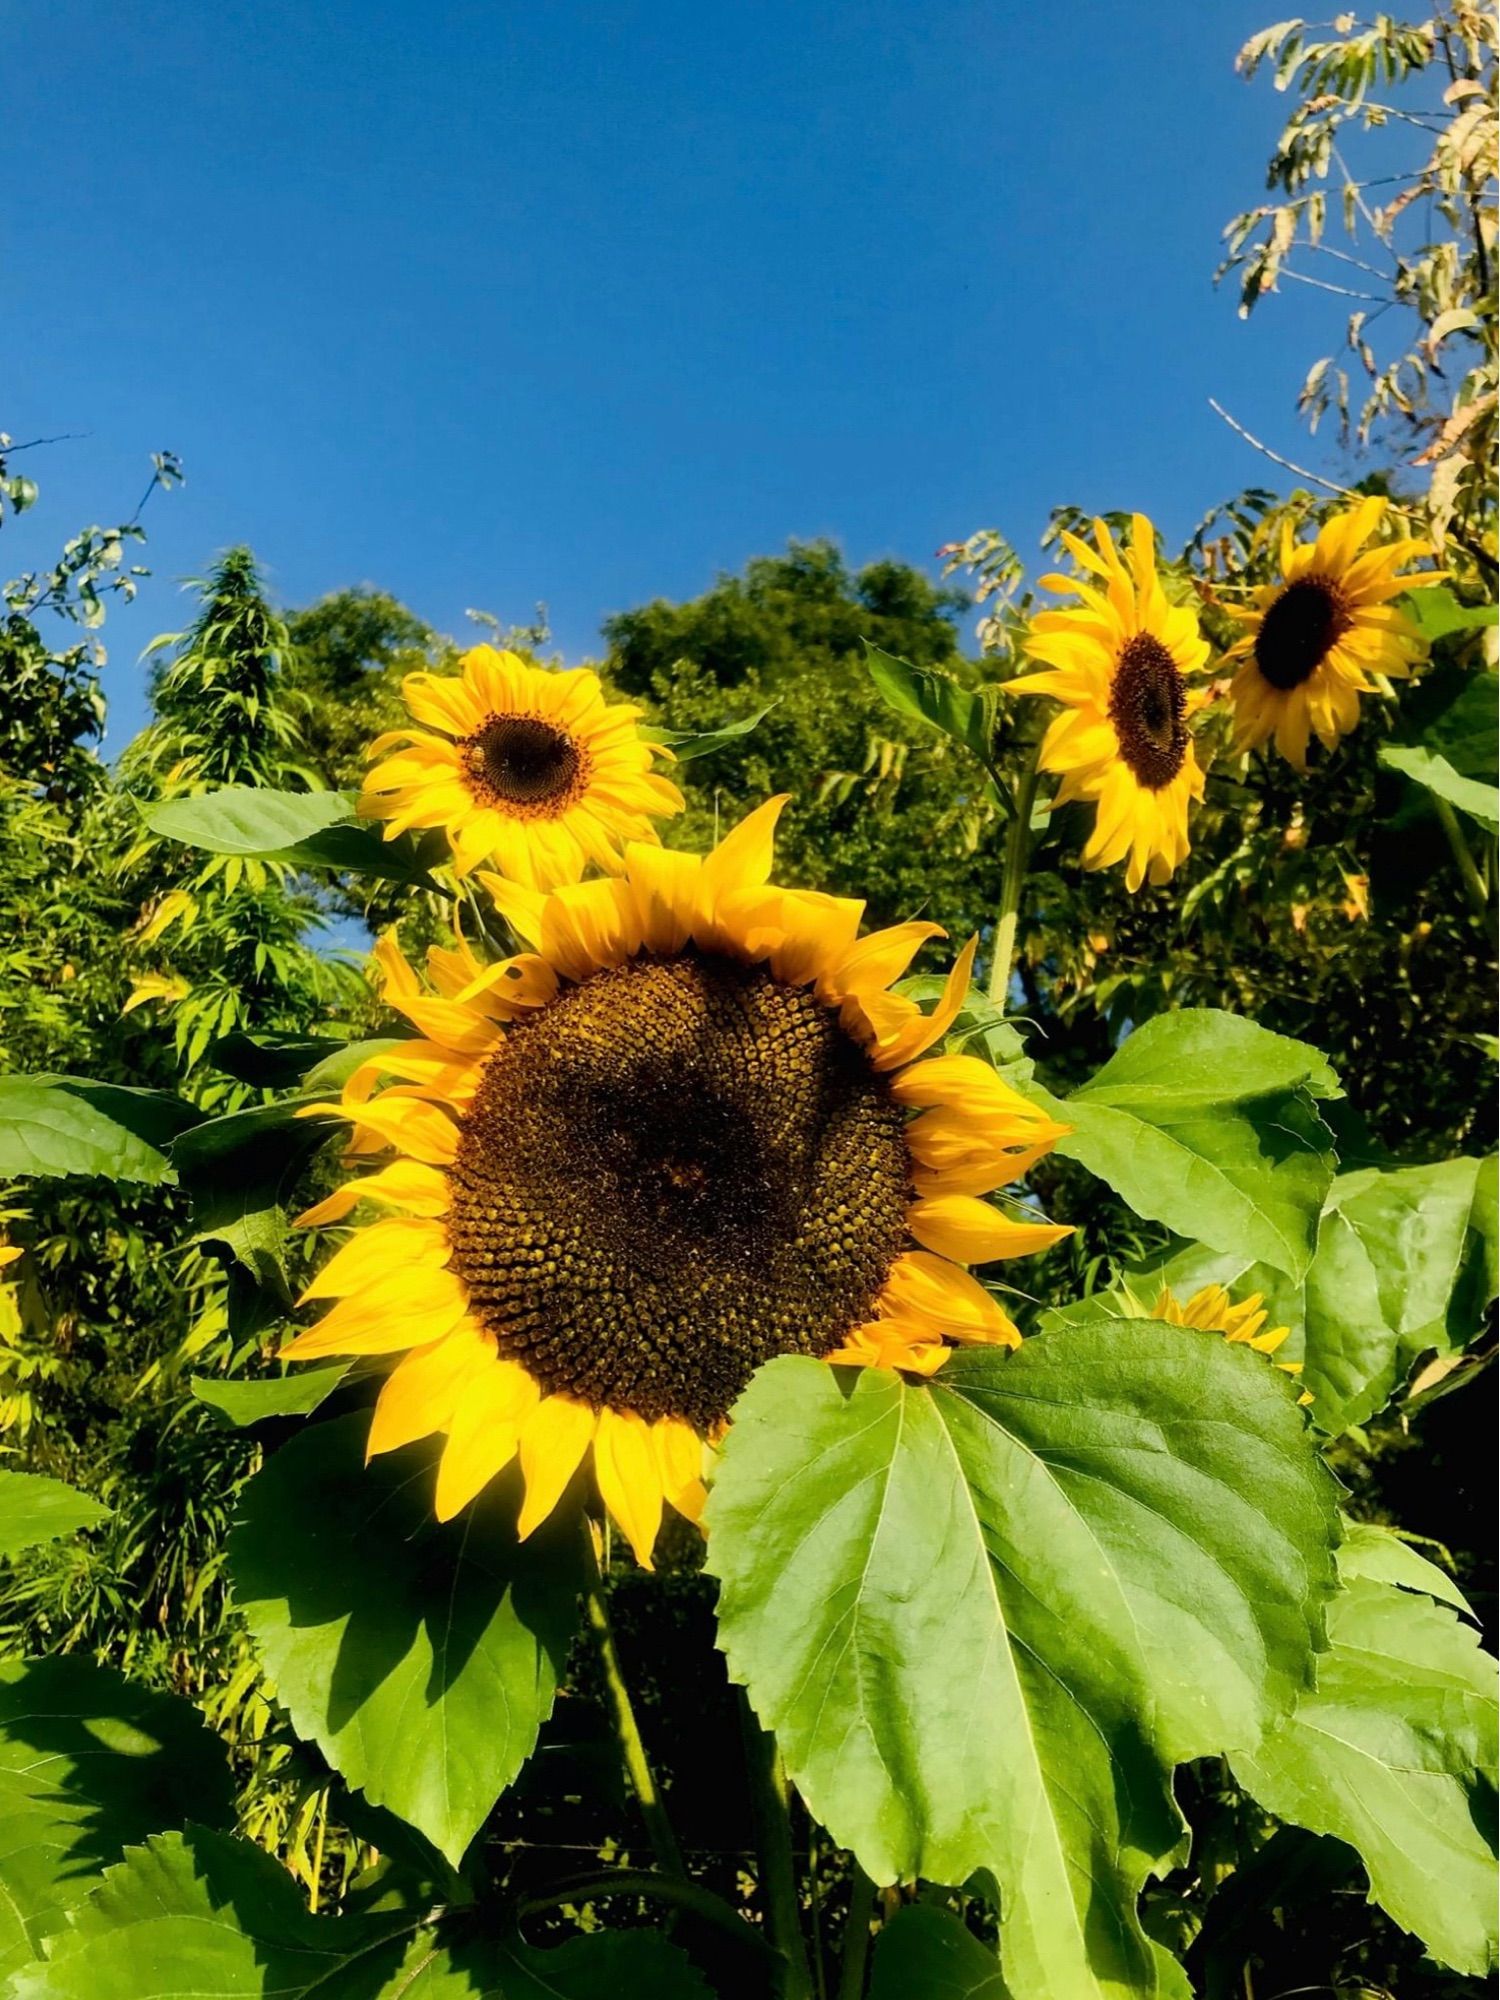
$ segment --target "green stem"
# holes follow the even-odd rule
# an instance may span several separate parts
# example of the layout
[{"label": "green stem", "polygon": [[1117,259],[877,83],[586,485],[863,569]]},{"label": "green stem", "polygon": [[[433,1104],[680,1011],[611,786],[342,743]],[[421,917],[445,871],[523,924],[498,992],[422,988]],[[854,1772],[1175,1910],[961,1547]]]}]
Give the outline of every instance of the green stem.
[{"label": "green stem", "polygon": [[1436,794],[1432,794],[1433,802],[1447,838],[1471,904],[1481,918],[1487,913],[1488,899],[1484,883],[1458,820],[1456,813],[1450,802]]},{"label": "green stem", "polygon": [[875,1884],[855,1861],[850,1888],[850,1901],[842,1938],[840,1979],[837,2000],[862,2000],[870,1936],[870,1921]]},{"label": "green stem", "polygon": [[694,1882],[645,1870],[623,1869],[569,1877],[519,1905],[522,1917],[569,1904],[581,1904],[607,1896],[626,1895],[653,1898],[696,1915],[760,1955],[769,1957],[772,1950],[760,1933],[716,1893]]},{"label": "green stem", "polygon": [[760,1864],[761,1890],[765,1902],[768,1937],[786,1964],[784,2000],[811,2000],[813,1987],[802,1924],[791,1832],[790,1797],[784,1770],[774,1735],[761,1729],[742,1688],[737,1690]]},{"label": "green stem", "polygon": [[1013,813],[1007,835],[1001,893],[997,913],[990,978],[988,988],[989,998],[1002,1012],[1006,1009],[1011,973],[1013,967],[1020,902],[1030,851],[1030,822],[1039,774],[1040,743],[1033,749],[1016,788]]},{"label": "green stem", "polygon": [[666,1875],[688,1883],[683,1859],[667,1815],[643,1743],[618,1654],[588,1524],[583,1522],[592,1577],[583,1594],[587,1619],[596,1639],[626,1771],[635,1793],[658,1864]]}]

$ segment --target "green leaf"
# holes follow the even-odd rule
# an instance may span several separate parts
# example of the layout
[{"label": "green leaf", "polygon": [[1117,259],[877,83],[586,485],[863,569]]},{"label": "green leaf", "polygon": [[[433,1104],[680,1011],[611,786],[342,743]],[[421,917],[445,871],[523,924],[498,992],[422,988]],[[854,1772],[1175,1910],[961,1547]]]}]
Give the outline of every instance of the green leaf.
[{"label": "green leaf", "polygon": [[1334,1574],[1335,1488],[1306,1436],[1290,1382],[1257,1355],[1195,1330],[1108,1322],[1050,1333],[1015,1352],[962,1351],[927,1385],[871,1369],[853,1375],[798,1357],[763,1367],[735,1409],[709,1505],[708,1567],[721,1579],[720,1642],[813,1813],[877,1880],[961,1881],[987,1867],[999,1884],[1005,1976],[1029,2000],[1186,1990],[1140,1928],[1134,1907],[1143,1880],[1177,1853],[1183,1829],[1169,1790],[1174,1763],[1255,1740],[1305,1683]]},{"label": "green leaf", "polygon": [[69,1912],[69,1928],[52,1939],[48,1961],[23,1969],[7,1992],[11,2000],[221,2000],[249,2000],[249,1996],[275,1996],[275,2000],[335,2000],[394,2000],[412,1921],[405,1916],[323,1918],[309,1913],[300,1885],[275,1860],[250,1842],[195,1825],[130,1848],[121,1864],[106,1870],[90,1897]]},{"label": "green leaf", "polygon": [[974,753],[988,769],[993,761],[995,690],[988,686],[978,690],[967,689],[951,676],[930,667],[913,664],[866,643],[866,662],[873,684],[889,706],[903,717],[920,721],[948,735]]},{"label": "green leaf", "polygon": [[317,1099],[308,1094],[254,1107],[194,1126],[173,1143],[172,1158],[179,1179],[189,1192],[194,1228],[191,1241],[220,1246],[279,1307],[291,1303],[282,1256],[289,1229],[287,1204],[310,1160],[329,1135],[326,1122],[299,1115]]},{"label": "green leaf", "polygon": [[29,1548],[73,1534],[108,1519],[113,1511],[102,1503],[56,1479],[32,1473],[0,1470],[0,1559],[10,1559]]},{"label": "green leaf", "polygon": [[1447,1573],[1419,1553],[1410,1542],[1386,1527],[1346,1519],[1338,1559],[1340,1575],[1345,1582],[1358,1578],[1420,1592],[1447,1604],[1472,1619],[1476,1616],[1459,1587]]},{"label": "green leaf", "polygon": [[673,750],[677,762],[691,761],[710,754],[727,744],[751,734],[780,703],[779,696],[752,714],[715,729],[703,732],[687,732],[652,726],[643,727],[640,733],[649,740],[657,742]]},{"label": "green leaf", "polygon": [[[949,1051],[975,1054],[990,1064],[1000,1075],[1015,1086],[1031,1078],[1036,1064],[1027,1054],[1018,1026],[978,986],[970,988],[942,1046]],[[900,980],[894,990],[928,1008],[941,998],[947,985],[944,975],[919,974]]]},{"label": "green leaf", "polygon": [[0,1177],[94,1176],[156,1185],[174,1178],[167,1150],[175,1137],[202,1114],[171,1094],[52,1074],[0,1076]]},{"label": "green leaf", "polygon": [[528,1758],[551,1705],[575,1622],[583,1545],[578,1519],[566,1506],[523,1544],[514,1537],[519,1484],[515,1474],[494,1484],[459,1520],[440,1526],[432,1517],[434,1453],[424,1445],[363,1463],[368,1417],[357,1415],[310,1427],[278,1452],[248,1486],[230,1557],[236,1596],[264,1663],[299,1734],[315,1741],[348,1782],[422,1831],[455,1867],[495,1801]]},{"label": "green leaf", "polygon": [[1475,630],[1496,624],[1500,617],[1500,608],[1494,605],[1468,606],[1461,604],[1452,591],[1444,586],[1433,586],[1409,593],[1402,608],[1414,621],[1429,642],[1460,632]]},{"label": "green leaf", "polygon": [[[42,1940],[60,1927],[66,1909],[83,1898],[104,1866],[119,1859],[124,1848],[187,1818],[227,1825],[232,1813],[233,1789],[225,1749],[187,1702],[131,1685],[113,1671],[76,1656],[0,1664],[0,1977],[39,1956]],[[127,1990],[101,1984],[98,1994]]]},{"label": "green leaf", "polygon": [[1422,745],[1406,746],[1387,743],[1378,750],[1378,760],[1465,813],[1493,835],[1500,826],[1500,787],[1462,776],[1442,753]]},{"label": "green leaf", "polygon": [[1496,1762],[1495,1664],[1478,1650],[1477,1635],[1444,1607],[1392,1585],[1355,1578],[1329,1610],[1330,1651],[1319,1662],[1317,1691],[1302,1698],[1292,1719],[1267,1736],[1254,1755],[1233,1754],[1236,1777],[1265,1808],[1291,1823],[1344,1840],[1358,1851],[1370,1877],[1371,1897],[1402,1927],[1415,1933],[1434,1957],[1459,1972],[1480,1976],[1492,1968],[1496,1955],[1494,1797]]},{"label": "green leaf", "polygon": [[713,2000],[710,1990],[683,1951],[653,1931],[632,1930],[577,1937],[558,1947],[538,1951],[515,1936],[469,1942],[432,1953],[430,1946],[414,1945],[409,1956],[410,1984],[396,1984],[398,2000],[602,2000]]},{"label": "green leaf", "polygon": [[319,1365],[295,1367],[284,1376],[242,1380],[223,1380],[198,1376],[190,1377],[191,1393],[237,1428],[246,1428],[264,1421],[310,1415],[340,1386],[354,1364],[348,1360]]},{"label": "green leaf", "polygon": [[288,792],[232,785],[218,791],[140,805],[141,816],[152,832],[209,853],[281,862],[304,868],[334,868],[404,882],[424,882],[434,857],[428,848],[406,837],[387,842],[379,826],[356,820],[356,794],[344,792]]},{"label": "green leaf", "polygon": [[1220,1251],[1237,1251],[1295,1277],[1306,1271],[1316,1248],[1319,1213],[1335,1172],[1331,1136],[1308,1099],[1339,1095],[1338,1078],[1317,1050],[1244,1019],[1212,1009],[1187,1009],[1154,1017],[1130,1035],[1104,1068],[1063,1102],[1017,1077],[1019,1086],[1074,1130],[1057,1147],[1115,1189],[1136,1213]]},{"label": "green leaf", "polygon": [[1315,1259],[1299,1284],[1242,1250],[1217,1253],[1194,1246],[1184,1250],[1158,1270],[1131,1274],[1132,1289],[1148,1300],[1164,1282],[1181,1298],[1208,1283],[1226,1284],[1239,1296],[1255,1290],[1264,1293],[1272,1325],[1285,1324],[1293,1330],[1281,1358],[1304,1360],[1304,1385],[1315,1397],[1309,1414],[1320,1427],[1334,1433],[1367,1420],[1395,1396],[1422,1353],[1457,1354],[1482,1331],[1486,1308],[1496,1295],[1496,1162],[1494,1156],[1383,1171],[1369,1169],[1337,1177],[1320,1221]]},{"label": "green leaf", "polygon": [[997,1959],[954,1915],[926,1904],[906,1905],[880,1930],[873,1949],[869,2000],[947,2000],[1012,2000]]},{"label": "green leaf", "polygon": [[236,1031],[211,1043],[206,1052],[209,1060],[225,1073],[256,1088],[289,1089],[299,1084],[310,1069],[326,1059],[336,1059],[350,1046],[345,1041],[324,1037],[258,1037]]},{"label": "green leaf", "polygon": [[345,1044],[316,1063],[301,1080],[306,1091],[322,1096],[340,1092],[347,1081],[367,1060],[400,1046],[401,1037],[376,1037]]}]

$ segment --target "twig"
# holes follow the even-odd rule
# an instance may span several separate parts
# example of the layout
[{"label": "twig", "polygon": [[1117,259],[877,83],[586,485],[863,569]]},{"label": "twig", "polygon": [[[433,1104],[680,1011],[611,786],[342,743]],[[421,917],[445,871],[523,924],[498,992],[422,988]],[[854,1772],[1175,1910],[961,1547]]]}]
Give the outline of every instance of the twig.
[{"label": "twig", "polygon": [[[1208,397],[1209,405],[1223,421],[1257,451],[1282,467],[1338,496],[1357,502],[1367,497],[1354,490],[1335,483],[1290,460],[1264,444],[1228,413],[1213,397]],[[1389,512],[1421,526],[1420,516],[1387,500]]]},{"label": "twig", "polygon": [[65,441],[76,441],[88,438],[93,433],[70,433],[47,437],[35,438],[20,444],[7,445],[0,449],[0,456],[8,457],[20,452]]}]

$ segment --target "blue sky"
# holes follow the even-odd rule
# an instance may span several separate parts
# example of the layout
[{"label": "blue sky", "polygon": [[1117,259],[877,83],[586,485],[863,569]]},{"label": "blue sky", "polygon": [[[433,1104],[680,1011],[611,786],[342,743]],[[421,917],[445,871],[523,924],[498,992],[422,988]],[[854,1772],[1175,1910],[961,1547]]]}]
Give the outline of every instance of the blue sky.
[{"label": "blue sky", "polygon": [[1052,502],[1142,507],[1178,536],[1214,501],[1269,471],[1207,408],[1210,393],[1290,455],[1326,468],[1334,447],[1302,438],[1291,405],[1308,363],[1338,338],[1339,302],[1298,291],[1244,323],[1211,280],[1222,222],[1255,199],[1284,100],[1233,75],[1235,48],[1275,11],[1262,0],[1077,0],[1068,10],[992,0],[756,0],[756,4],[544,0],[489,5],[53,2],[10,30],[0,424],[14,436],[87,434],[15,462],[43,482],[43,506],[5,533],[4,571],[41,559],[78,524],[128,515],[158,447],[182,454],[190,483],[149,509],[151,579],[138,606],[109,622],[112,747],[142,719],[140,647],[184,616],[175,585],[233,540],[256,548],[283,603],[373,581],[452,632],[472,605],[521,623],[542,598],[567,658],[595,650],[600,617],[658,594],[684,596],[793,536],[833,535],[856,563],[889,552],[926,564],[941,541],[996,524],[1030,554]]}]

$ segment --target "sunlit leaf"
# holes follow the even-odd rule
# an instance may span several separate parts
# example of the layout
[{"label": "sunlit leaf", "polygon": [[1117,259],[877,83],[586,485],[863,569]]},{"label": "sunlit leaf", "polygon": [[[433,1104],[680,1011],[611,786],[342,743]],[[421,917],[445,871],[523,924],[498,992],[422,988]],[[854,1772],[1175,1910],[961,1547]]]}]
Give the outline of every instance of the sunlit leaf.
[{"label": "sunlit leaf", "polygon": [[110,1517],[109,1507],[55,1478],[15,1470],[0,1471],[0,1558],[9,1559],[29,1548],[96,1525]]},{"label": "sunlit leaf", "polygon": [[56,1074],[0,1076],[0,1176],[58,1177],[79,1176],[157,1184],[174,1178],[168,1150],[174,1138],[202,1115],[172,1094]]}]

